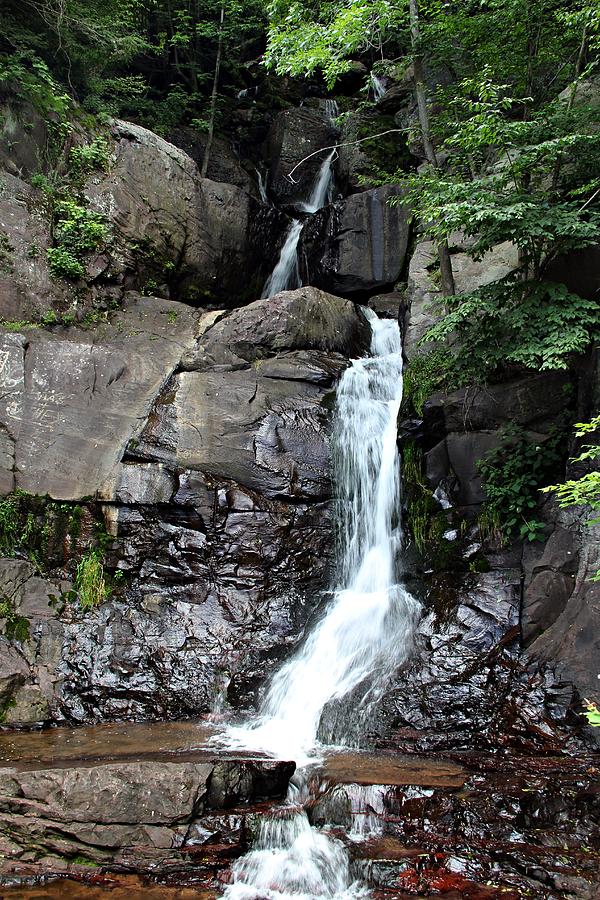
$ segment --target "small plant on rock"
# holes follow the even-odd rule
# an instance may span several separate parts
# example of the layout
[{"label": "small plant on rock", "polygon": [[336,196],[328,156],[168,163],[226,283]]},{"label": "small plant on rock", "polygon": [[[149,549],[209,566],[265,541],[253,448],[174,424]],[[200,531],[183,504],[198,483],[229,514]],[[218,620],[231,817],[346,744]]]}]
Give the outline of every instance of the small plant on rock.
[{"label": "small plant on rock", "polygon": [[104,568],[101,553],[97,550],[92,550],[83,557],[76,568],[75,587],[79,597],[80,604],[83,609],[90,609],[102,603],[110,593],[106,583]]},{"label": "small plant on rock", "polygon": [[541,539],[544,526],[536,517],[535,512],[538,504],[537,492],[551,474],[560,460],[559,445],[562,434],[558,431],[542,442],[533,441],[519,426],[511,425],[505,428],[500,445],[485,456],[478,465],[486,495],[484,531],[487,523],[493,523],[487,528],[496,534],[500,533],[504,536],[515,534],[530,541]]}]

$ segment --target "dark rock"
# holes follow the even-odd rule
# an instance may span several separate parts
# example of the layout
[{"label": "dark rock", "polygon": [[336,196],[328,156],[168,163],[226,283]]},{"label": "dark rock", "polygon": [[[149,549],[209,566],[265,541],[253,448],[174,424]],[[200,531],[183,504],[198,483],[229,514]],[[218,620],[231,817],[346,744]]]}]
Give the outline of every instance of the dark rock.
[{"label": "dark rock", "polygon": [[[229,142],[220,136],[214,135],[212,144],[207,173],[207,178],[213,181],[235,185],[248,193],[253,192],[253,180],[242,166],[238,156]],[[174,145],[187,153],[194,161],[200,170],[203,160],[207,137],[191,127],[180,126],[169,133],[168,138]]]},{"label": "dark rock", "polygon": [[398,320],[401,315],[405,301],[405,295],[399,291],[394,291],[388,293],[371,296],[368,301],[368,306],[376,312],[379,317]]},{"label": "dark rock", "polygon": [[435,394],[424,404],[424,416],[426,428],[431,420],[437,429],[442,421],[445,433],[480,431],[496,429],[511,422],[538,432],[548,432],[564,413],[566,407],[573,394],[571,377],[565,372],[543,372],[538,374],[484,387],[470,386],[449,394]]},{"label": "dark rock", "polygon": [[403,268],[410,227],[410,214],[402,204],[389,206],[390,197],[401,195],[401,189],[393,184],[354,195],[327,208],[314,216],[306,225],[301,236],[300,260],[304,280],[335,293],[350,295],[386,288],[397,281]]}]

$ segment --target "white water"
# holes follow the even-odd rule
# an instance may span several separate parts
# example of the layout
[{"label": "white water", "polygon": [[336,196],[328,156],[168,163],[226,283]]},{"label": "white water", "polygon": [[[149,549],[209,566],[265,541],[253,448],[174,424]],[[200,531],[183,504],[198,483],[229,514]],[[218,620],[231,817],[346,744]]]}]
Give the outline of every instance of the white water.
[{"label": "white water", "polygon": [[267,174],[256,166],[255,169],[257,175],[257,179],[259,194],[261,201],[267,205],[269,205],[269,199],[267,193],[266,187],[267,183]]},{"label": "white water", "polygon": [[330,198],[330,193],[332,186],[332,166],[337,150],[333,150],[324,160],[319,170],[312,193],[308,201],[297,204],[299,210],[312,215],[325,206]]},{"label": "white water", "polygon": [[332,99],[325,99],[325,113],[326,117],[331,124],[335,124],[335,120],[339,115],[339,107],[336,101]]},{"label": "white water", "polygon": [[[281,291],[294,289],[301,285],[298,261],[298,245],[303,225],[301,221],[294,219],[289,228],[276,266],[264,285],[261,298],[269,298]],[[298,210],[308,214],[313,214],[323,207],[329,200],[332,187],[332,166],[335,155],[334,150],[323,162],[320,168],[310,197],[308,201],[297,204]]]},{"label": "white water", "polygon": [[375,100],[376,101],[380,100],[386,92],[386,88],[383,79],[377,76],[375,73],[371,72],[370,75],[371,83]]},{"label": "white water", "polygon": [[[409,655],[420,606],[396,580],[395,560],[400,543],[400,480],[396,422],[402,394],[402,355],[398,325],[367,312],[372,330],[372,356],[354,361],[341,378],[337,394],[334,464],[341,522],[338,582],[328,611],[296,655],[276,673],[257,720],[247,726],[229,729],[226,738],[229,744],[264,750],[280,757],[307,764],[319,750],[318,731],[323,709],[333,701],[339,701],[339,739],[351,734],[356,715],[365,722],[396,670]],[[232,866],[232,882],[225,891],[225,900],[356,900],[369,894],[364,886],[352,880],[347,850],[340,841],[311,827],[303,806],[309,798],[306,770],[298,769],[283,807],[261,821],[253,849]],[[360,841],[380,832],[385,799],[385,787],[348,785],[343,788],[350,800],[353,817],[349,838]],[[343,707],[343,698],[352,692],[353,709]]]},{"label": "white water", "polygon": [[409,655],[420,605],[396,579],[395,563],[401,540],[399,459],[396,442],[397,418],[402,395],[402,361],[400,333],[396,321],[378,319],[372,311],[367,311],[372,330],[371,356],[354,361],[345,372],[338,387],[334,434],[334,475],[339,497],[340,543],[337,582],[328,610],[297,653],[275,675],[256,721],[244,728],[230,729],[229,738],[246,747],[260,748],[287,760],[306,761],[315,751],[320,720],[325,706],[353,692],[351,716],[349,709],[328,710],[328,719],[337,723],[335,734],[338,741],[346,743],[353,720],[368,721],[370,711],[385,690],[393,674]]},{"label": "white water", "polygon": [[279,259],[273,271],[265,283],[261,298],[268,298],[284,290],[290,290],[301,286],[297,254],[297,249],[303,223],[299,220],[293,220],[290,226],[281,251]]}]

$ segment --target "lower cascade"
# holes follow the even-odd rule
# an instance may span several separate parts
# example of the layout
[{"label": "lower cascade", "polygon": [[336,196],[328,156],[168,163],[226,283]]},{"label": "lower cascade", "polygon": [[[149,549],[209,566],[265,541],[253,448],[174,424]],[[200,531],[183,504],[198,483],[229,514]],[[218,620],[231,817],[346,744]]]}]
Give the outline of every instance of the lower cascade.
[{"label": "lower cascade", "polygon": [[[309,777],[310,765],[329,742],[338,745],[354,744],[357,731],[363,729],[395,671],[409,656],[421,606],[398,581],[397,558],[401,543],[400,468],[397,448],[396,425],[402,394],[402,353],[398,324],[366,311],[372,329],[371,356],[353,361],[342,377],[338,388],[334,434],[334,476],[338,495],[339,555],[333,597],[324,615],[294,657],[283,666],[272,681],[257,718],[246,726],[230,728],[225,738],[230,744],[258,749],[300,763],[284,805],[260,823],[253,850],[234,864],[226,898],[340,897],[364,895],[366,889],[352,880],[347,850],[339,840],[311,827],[304,807],[310,798]],[[367,816],[351,839],[363,839],[371,833]],[[323,718],[327,720],[325,736]]]}]

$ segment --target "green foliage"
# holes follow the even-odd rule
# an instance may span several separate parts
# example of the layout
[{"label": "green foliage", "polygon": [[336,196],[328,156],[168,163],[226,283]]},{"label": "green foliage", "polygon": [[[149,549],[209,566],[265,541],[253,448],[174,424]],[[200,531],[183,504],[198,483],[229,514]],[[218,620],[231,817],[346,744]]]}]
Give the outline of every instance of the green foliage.
[{"label": "green foliage", "polygon": [[406,4],[391,4],[385,0],[369,0],[359,3],[342,0],[308,4],[290,3],[286,0],[272,0],[268,7],[270,25],[265,63],[279,74],[300,75],[312,74],[318,70],[323,74],[327,85],[331,88],[340,76],[352,68],[351,57],[377,43],[381,46],[389,36],[406,25],[407,17]]},{"label": "green foliage", "polygon": [[80,604],[83,609],[90,609],[102,603],[110,593],[106,582],[101,550],[95,549],[87,553],[81,560],[76,568],[75,587],[79,597]]},{"label": "green foliage", "polygon": [[84,144],[71,148],[69,156],[70,173],[72,178],[82,180],[91,173],[98,170],[106,171],[108,167],[109,151],[108,143],[106,139],[98,137],[88,144]]},{"label": "green foliage", "polygon": [[0,620],[4,621],[3,633],[7,639],[22,642],[29,640],[30,634],[30,623],[27,618],[18,614],[15,610],[12,598],[0,594]]},{"label": "green foliage", "polygon": [[59,247],[47,249],[47,254],[48,263],[50,271],[53,276],[72,280],[76,280],[85,277],[85,269],[82,263],[75,257],[71,251]]},{"label": "green foliage", "polygon": [[77,279],[85,277],[84,257],[89,251],[100,249],[107,239],[108,233],[104,218],[100,215],[92,212],[84,205],[71,197],[63,195],[62,199],[55,200],[54,209],[55,222],[54,227],[54,236],[55,246],[47,250],[48,265],[53,276],[69,279]]},{"label": "green foliage", "polygon": [[[551,485],[541,489],[545,492],[554,492],[558,503],[561,508],[573,506],[587,506],[596,513],[600,510],[600,471],[593,470],[576,479],[568,480],[563,483]],[[600,444],[584,444],[579,454],[571,460],[576,463],[594,460],[600,457]],[[576,436],[581,437],[600,431],[600,416],[596,416],[589,422],[575,424]],[[594,525],[600,524],[600,516],[594,515],[587,524]],[[598,570],[591,580],[600,581],[600,570]]]},{"label": "green foliage", "polygon": [[53,115],[57,121],[65,122],[72,111],[73,104],[69,95],[58,83],[45,61],[31,49],[19,49],[12,53],[0,53],[0,83],[4,81],[13,83],[18,89],[20,94],[29,100],[43,117],[47,119]]},{"label": "green foliage", "polygon": [[499,446],[486,455],[480,462],[478,466],[486,496],[484,523],[480,522],[480,529],[484,533],[500,533],[507,537],[515,534],[530,541],[541,539],[544,526],[536,517],[537,493],[555,470],[561,459],[559,448],[563,434],[558,431],[542,442],[533,441],[519,426],[512,425],[505,428]]},{"label": "green foliage", "polygon": [[595,301],[587,300],[569,292],[562,283],[522,281],[517,272],[484,286],[471,293],[445,298],[446,313],[423,337],[421,344],[436,343],[447,348],[447,380],[459,386],[474,380],[480,381],[512,367],[523,367],[535,370],[566,369],[574,355],[585,351],[600,323],[600,308]]},{"label": "green foliage", "polygon": [[588,700],[584,702],[586,707],[584,714],[589,724],[594,727],[600,727],[600,710],[597,705],[593,702]]}]

